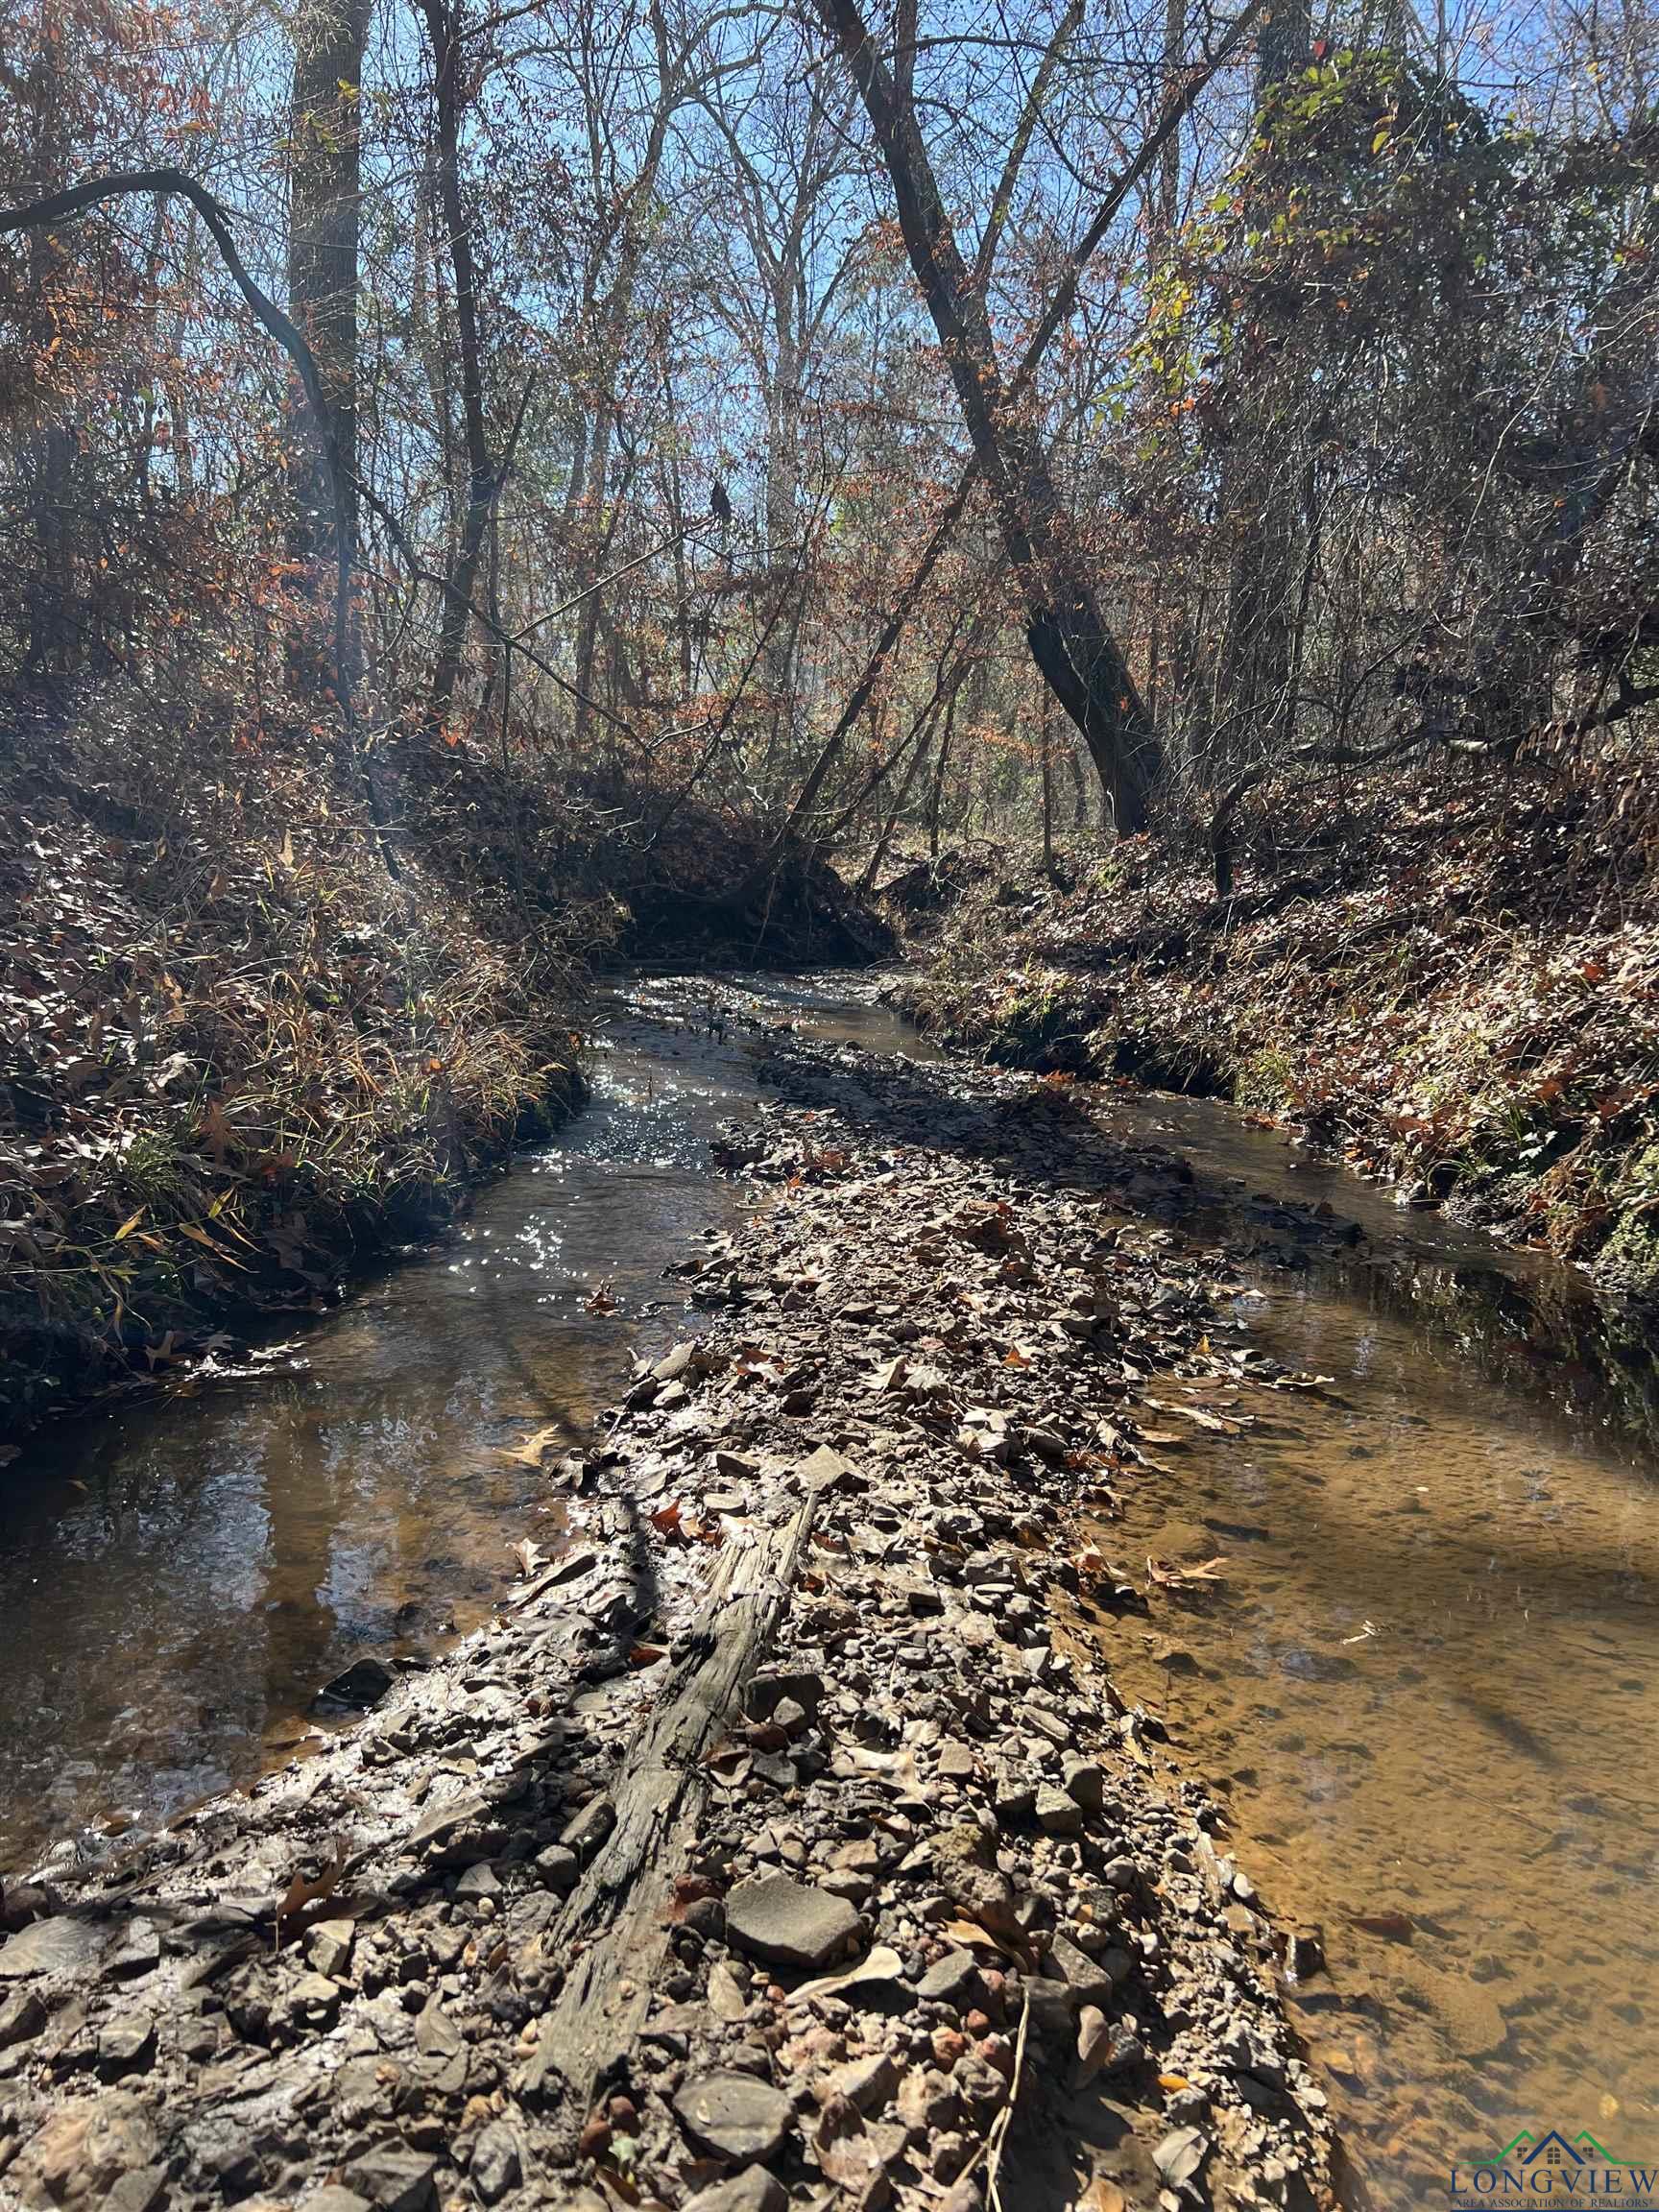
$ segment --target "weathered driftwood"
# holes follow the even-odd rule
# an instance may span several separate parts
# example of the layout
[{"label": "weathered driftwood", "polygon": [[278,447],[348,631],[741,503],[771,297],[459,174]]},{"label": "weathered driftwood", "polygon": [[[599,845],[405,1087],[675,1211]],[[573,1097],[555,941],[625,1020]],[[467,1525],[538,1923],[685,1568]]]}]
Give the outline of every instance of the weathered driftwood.
[{"label": "weathered driftwood", "polygon": [[543,2019],[519,2086],[529,2099],[565,2098],[573,2119],[586,2115],[599,2084],[613,2071],[638,2034],[669,1936],[668,1915],[674,1880],[689,1861],[709,1784],[705,1763],[766,1646],[794,1576],[810,1529],[817,1491],[809,1485],[805,1503],[785,1524],[734,1537],[725,1550],[691,1639],[625,1765],[614,1797],[616,1822],[565,1905],[552,1940],[557,1956],[577,1952],[557,1999]]}]

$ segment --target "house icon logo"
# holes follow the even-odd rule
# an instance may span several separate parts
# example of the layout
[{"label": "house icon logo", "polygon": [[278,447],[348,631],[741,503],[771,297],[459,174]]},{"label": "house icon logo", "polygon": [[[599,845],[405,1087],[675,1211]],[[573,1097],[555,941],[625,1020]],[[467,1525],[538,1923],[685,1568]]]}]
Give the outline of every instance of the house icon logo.
[{"label": "house icon logo", "polygon": [[1586,2128],[1570,2132],[1553,2127],[1539,2130],[1524,2128],[1499,2152],[1467,2165],[1460,2160],[1451,2169],[1450,2212],[1491,2212],[1500,2205],[1570,2205],[1600,2212],[1659,2212],[1659,2161],[1647,2165],[1619,2160]]}]

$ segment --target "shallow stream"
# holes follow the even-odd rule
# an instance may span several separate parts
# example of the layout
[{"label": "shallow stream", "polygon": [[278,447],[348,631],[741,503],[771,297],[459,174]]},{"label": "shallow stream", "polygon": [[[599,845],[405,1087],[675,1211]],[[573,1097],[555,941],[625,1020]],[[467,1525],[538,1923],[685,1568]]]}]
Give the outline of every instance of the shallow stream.
[{"label": "shallow stream", "polygon": [[[1187,1153],[1195,1175],[1177,1225],[1128,1230],[1230,1246],[1238,1311],[1264,1350],[1331,1381],[1322,1394],[1191,1398],[1238,1431],[1195,1428],[1178,1416],[1099,1542],[1139,1584],[1148,1557],[1189,1564],[1224,1555],[1221,1583],[1189,1599],[1162,1590],[1107,1632],[1119,1682],[1166,1719],[1180,1766],[1210,1780],[1231,1813],[1233,1846],[1281,1920],[1319,1929],[1329,1966],[1291,1992],[1342,2119],[1355,2201],[1397,2208],[1444,2202],[1450,2166],[1488,2157],[1524,2127],[1590,2129],[1617,2159],[1659,2161],[1659,2039],[1651,1784],[1659,1744],[1659,1560],[1653,1375],[1641,1358],[1611,1353],[1571,1278],[1389,1201],[1214,1104],[1124,1094],[1110,1102],[1117,1125]],[[760,1096],[749,1046],[771,1022],[928,1057],[895,1017],[830,978],[788,987],[769,978],[736,1020],[685,982],[637,985],[602,1022],[591,1109],[483,1193],[456,1235],[361,1287],[293,1341],[180,1394],[40,1433],[0,1487],[0,1870],[66,1833],[168,1812],[252,1772],[303,1733],[317,1688],[363,1650],[419,1652],[482,1617],[506,1585],[519,1538],[553,1548],[559,1506],[523,1445],[541,1431],[578,1445],[629,1375],[631,1352],[670,1338],[680,1307],[661,1267],[743,1198],[708,1169],[708,1136]],[[1252,1193],[1330,1206],[1366,1232],[1353,1250],[1310,1249],[1279,1233]]]}]

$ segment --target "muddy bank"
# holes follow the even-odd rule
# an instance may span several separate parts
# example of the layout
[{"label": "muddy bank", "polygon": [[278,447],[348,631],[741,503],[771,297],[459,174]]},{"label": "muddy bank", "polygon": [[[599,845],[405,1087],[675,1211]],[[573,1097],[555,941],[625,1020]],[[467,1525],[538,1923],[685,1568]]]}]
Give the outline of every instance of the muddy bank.
[{"label": "muddy bank", "polygon": [[237,1798],[218,1799],[93,1871],[61,1854],[5,1901],[13,1934],[0,1956],[0,2197],[38,2207],[115,2200],[134,2212],[255,2199],[325,2206],[566,2202],[1135,2205],[1309,2203],[1328,2195],[1326,2106],[1286,2033],[1275,1987],[1283,1952],[1201,1791],[1155,1773],[1156,1719],[1114,1692],[1099,1640],[1124,1597],[1081,1522],[1143,1457],[1136,1393],[1153,1372],[1293,1385],[1217,1302],[1215,1271],[1121,1225],[1176,1170],[1165,1157],[1100,1138],[1052,1088],[992,1074],[926,1081],[912,1069],[794,1048],[774,1069],[787,1101],[725,1155],[766,1194],[754,1218],[675,1262],[691,1311],[681,1345],[637,1378],[600,1446],[546,1468],[567,1527],[562,1548],[537,1552],[494,1621],[432,1668],[368,1669],[338,1691],[375,1709]]},{"label": "muddy bank", "polygon": [[1608,1293],[1659,1299],[1659,922],[1647,830],[1623,787],[1565,788],[1518,767],[1502,781],[1454,776],[1425,791],[1380,774],[1316,800],[1262,795],[1258,815],[1241,830],[1231,896],[1217,899],[1212,874],[1177,848],[1147,838],[1063,862],[1056,880],[1010,857],[982,872],[941,920],[921,911],[912,923],[926,965],[905,1000],[926,1026],[1015,1065],[1144,1081],[1229,1099],[1317,1141],[1355,1170],[1395,1184],[1401,1197],[1582,1265]]}]

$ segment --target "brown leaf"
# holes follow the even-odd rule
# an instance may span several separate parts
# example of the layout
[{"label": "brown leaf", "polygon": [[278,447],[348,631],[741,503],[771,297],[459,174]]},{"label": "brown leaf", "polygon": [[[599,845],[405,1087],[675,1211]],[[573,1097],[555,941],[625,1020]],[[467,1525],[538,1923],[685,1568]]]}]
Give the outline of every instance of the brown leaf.
[{"label": "brown leaf", "polygon": [[1393,1941],[1409,1941],[1414,1932],[1414,1922],[1403,1911],[1392,1911],[1374,1913],[1356,1913],[1350,1915],[1353,1925],[1365,1932]]},{"label": "brown leaf", "polygon": [[1148,1582],[1159,1587],[1175,1590],[1194,1585],[1213,1585],[1224,1579],[1223,1572],[1227,1563],[1224,1555],[1218,1555],[1199,1564],[1189,1567],[1148,1555],[1146,1564]]},{"label": "brown leaf", "polygon": [[1077,2201],[1076,2212],[1127,2212],[1128,2200],[1118,2184],[1103,2176],[1094,2179]]},{"label": "brown leaf", "polygon": [[344,1841],[337,1841],[333,1848],[333,1856],[316,1880],[309,1880],[301,1871],[295,1875],[277,1911],[278,1938],[283,1922],[301,1913],[311,1905],[330,1897],[338,1887],[346,1869],[347,1856]]},{"label": "brown leaf", "polygon": [[505,1455],[532,1467],[540,1467],[545,1450],[560,1437],[559,1424],[549,1424],[537,1431],[518,1447],[502,1447]]}]

